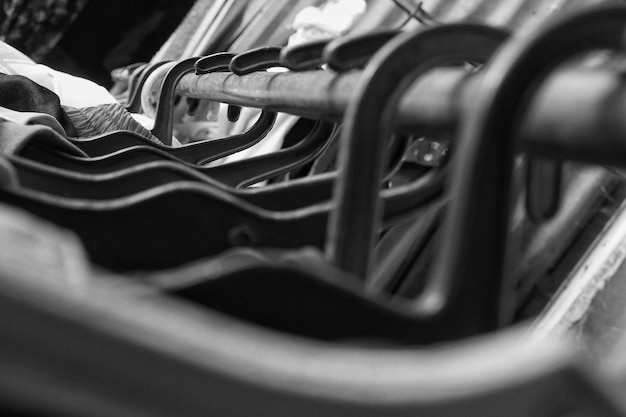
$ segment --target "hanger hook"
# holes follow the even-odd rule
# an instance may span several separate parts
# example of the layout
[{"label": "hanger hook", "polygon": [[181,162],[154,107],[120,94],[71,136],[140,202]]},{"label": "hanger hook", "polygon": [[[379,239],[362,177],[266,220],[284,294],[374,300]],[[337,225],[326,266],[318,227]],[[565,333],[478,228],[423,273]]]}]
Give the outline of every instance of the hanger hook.
[{"label": "hanger hook", "polygon": [[283,65],[280,59],[281,47],[271,46],[259,47],[237,55],[230,61],[229,69],[236,75],[244,75],[274,67],[279,67]]},{"label": "hanger hook", "polygon": [[166,145],[172,145],[176,88],[181,78],[187,74],[195,71],[195,63],[201,57],[193,57],[179,61],[167,72],[160,91],[158,104],[155,119],[155,124],[152,130],[152,134],[160,140]]}]

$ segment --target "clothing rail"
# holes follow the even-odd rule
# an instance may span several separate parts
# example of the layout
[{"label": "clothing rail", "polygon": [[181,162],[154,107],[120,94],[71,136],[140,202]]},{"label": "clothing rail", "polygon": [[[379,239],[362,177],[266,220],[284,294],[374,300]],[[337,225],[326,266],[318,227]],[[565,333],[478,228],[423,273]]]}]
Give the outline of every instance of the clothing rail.
[{"label": "clothing rail", "polygon": [[[606,70],[578,70],[569,69],[556,72],[532,101],[521,130],[524,147],[536,154],[593,163],[622,154],[619,148],[626,152],[626,142],[623,138],[626,127],[626,83],[619,73]],[[269,109],[302,116],[313,116],[333,120],[340,120],[362,72],[357,71],[341,74],[329,71],[310,71],[306,72],[258,72],[243,76],[226,73],[213,73],[199,76],[191,74],[183,77],[176,90],[179,94],[190,97],[208,99],[242,106]],[[457,123],[462,105],[470,105],[478,84],[478,75],[470,75],[463,69],[446,68],[433,71],[421,78],[408,89],[400,104],[398,115],[399,130],[425,135],[435,135],[452,131]]]}]

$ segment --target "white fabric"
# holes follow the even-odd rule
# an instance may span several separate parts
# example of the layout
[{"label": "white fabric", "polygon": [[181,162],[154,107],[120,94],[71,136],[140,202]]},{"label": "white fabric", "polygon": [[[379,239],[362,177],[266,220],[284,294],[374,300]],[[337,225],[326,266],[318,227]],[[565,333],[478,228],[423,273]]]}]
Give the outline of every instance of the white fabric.
[{"label": "white fabric", "polygon": [[320,7],[309,7],[305,8],[295,16],[293,26],[295,33],[289,38],[289,45],[298,44],[310,41],[338,36],[343,34],[352,26],[355,21],[366,9],[367,5],[365,0],[329,0]]},{"label": "white fabric", "polygon": [[[276,121],[269,135],[254,146],[223,158],[222,162],[225,163],[233,162],[257,156],[268,154],[280,150],[285,136],[298,119],[298,117],[283,113],[278,113]],[[242,109],[240,120],[245,120],[246,127],[249,128],[256,120],[260,114],[259,109]]]},{"label": "white fabric", "polygon": [[105,88],[89,80],[58,71],[44,65],[35,63],[26,55],[4,42],[0,41],[0,71],[10,75],[21,75],[54,92],[59,96],[61,104],[78,108],[96,106],[100,104],[116,103],[117,101]]}]

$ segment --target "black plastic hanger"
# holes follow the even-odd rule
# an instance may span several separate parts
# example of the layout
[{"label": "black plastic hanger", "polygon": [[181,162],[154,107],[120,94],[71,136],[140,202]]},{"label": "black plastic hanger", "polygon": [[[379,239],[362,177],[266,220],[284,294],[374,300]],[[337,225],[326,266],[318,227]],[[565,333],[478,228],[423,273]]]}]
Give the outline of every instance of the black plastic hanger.
[{"label": "black plastic hanger", "polygon": [[174,118],[174,112],[176,92],[176,87],[181,78],[185,75],[195,71],[195,63],[201,57],[197,56],[180,60],[168,71],[163,81],[159,94],[154,126],[151,133],[158,138],[162,143],[168,146],[172,145]]},{"label": "black plastic hanger", "polygon": [[324,48],[331,40],[326,39],[311,41],[305,43],[287,46],[283,47],[280,53],[279,58],[281,65],[292,71],[304,71],[320,69],[325,62],[324,61],[322,55]]},{"label": "black plastic hanger", "polygon": [[282,66],[282,63],[280,59],[281,47],[269,46],[266,46],[257,48],[238,54],[232,58],[229,65],[229,69],[235,74],[240,76],[249,74],[258,71],[265,70],[269,68]]},{"label": "black plastic hanger", "polygon": [[141,100],[141,91],[146,81],[151,74],[160,67],[170,62],[171,61],[160,61],[148,65],[140,70],[139,74],[135,77],[133,79],[134,82],[129,85],[129,96],[128,101],[125,107],[129,112],[136,113],[140,113],[142,109]]},{"label": "black plastic hanger", "polygon": [[[275,114],[265,112],[260,115],[259,119],[251,129],[241,134],[225,138],[199,141],[178,147],[173,147],[157,143],[150,139],[131,132],[115,132],[90,138],[71,140],[91,157],[104,156],[119,152],[144,153],[149,161],[157,160],[163,157],[170,159],[179,159],[187,162],[199,164],[206,163],[252,146],[260,141],[267,134],[275,119]],[[181,77],[195,70],[195,63],[199,58],[195,57],[178,62],[167,72],[160,94],[155,121],[155,126],[152,131],[155,136],[166,143],[171,143],[173,125],[174,99],[176,86]],[[213,57],[218,62],[221,57]],[[205,62],[211,57],[205,57]],[[169,154],[170,158],[164,154]]]},{"label": "black plastic hanger", "polygon": [[108,158],[115,159],[115,155],[126,153],[143,154],[147,161],[166,159],[183,161],[192,164],[204,164],[252,146],[264,138],[271,129],[276,117],[274,112],[262,112],[255,124],[246,132],[228,137],[217,139],[200,141],[176,147],[162,145],[136,133],[128,131],[118,131],[83,139],[74,139],[70,141],[92,157]]},{"label": "black plastic hanger", "polygon": [[95,200],[106,200],[126,197],[140,192],[149,188],[177,181],[203,181],[201,179],[188,176],[188,171],[180,170],[177,164],[169,162],[148,163],[139,170],[132,168],[121,170],[108,174],[84,174],[53,167],[17,156],[5,156],[13,170],[16,183],[20,187],[52,195],[76,199]]},{"label": "black plastic hanger", "polygon": [[[229,163],[219,166],[208,168],[205,172],[212,178],[222,183],[238,188],[245,187],[280,175],[289,172],[307,164],[319,156],[330,144],[337,131],[331,122],[316,121],[309,134],[296,144],[272,153]],[[312,124],[311,120],[300,118],[294,128],[304,124],[306,129],[310,129],[307,125]]]},{"label": "black plastic hanger", "polygon": [[369,60],[382,46],[402,32],[398,30],[382,29],[362,34],[345,36],[330,41],[324,48],[322,52],[322,60],[327,64],[330,69],[340,72],[343,72],[358,68],[363,68]]}]

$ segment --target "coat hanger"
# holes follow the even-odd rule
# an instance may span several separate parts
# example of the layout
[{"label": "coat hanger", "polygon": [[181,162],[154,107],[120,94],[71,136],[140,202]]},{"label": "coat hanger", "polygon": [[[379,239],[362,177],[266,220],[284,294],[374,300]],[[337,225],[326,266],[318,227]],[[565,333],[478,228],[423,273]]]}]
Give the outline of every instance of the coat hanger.
[{"label": "coat hanger", "polygon": [[339,72],[343,72],[358,68],[363,68],[375,52],[392,39],[402,32],[398,30],[388,29],[381,29],[362,34],[345,36],[331,41],[325,46],[322,52],[322,60],[327,63],[328,67]]},{"label": "coat hanger", "polygon": [[244,53],[238,54],[231,59],[229,66],[230,71],[239,76],[244,75],[274,67],[282,66],[280,59],[281,47],[269,46],[265,46],[263,47],[255,48]]},{"label": "coat hanger", "polygon": [[176,86],[181,78],[186,74],[194,72],[195,68],[194,64],[201,57],[195,56],[196,57],[186,58],[179,61],[169,70],[164,79],[160,90],[159,95],[155,118],[155,123],[152,132],[162,143],[168,146],[172,145],[173,126],[174,122],[173,118],[176,92]]},{"label": "coat hanger", "polygon": [[292,71],[304,71],[320,69],[323,64],[325,63],[322,58],[323,49],[328,44],[329,40],[325,39],[320,40],[310,41],[305,43],[286,46],[282,49],[279,58],[282,65]]},{"label": "coat hanger", "polygon": [[136,76],[132,77],[133,82],[129,82],[128,100],[125,106],[128,111],[134,113],[141,113],[141,91],[148,77],[156,70],[162,66],[170,62],[171,61],[159,61],[154,63],[148,64],[145,67],[141,68]]},{"label": "coat hanger", "polygon": [[[127,73],[127,87],[128,91],[134,91],[136,88],[136,84],[139,80],[140,76],[144,69],[150,64],[146,62],[135,62],[124,67],[120,69],[122,73]],[[112,72],[118,71],[117,69]]]},{"label": "coat hanger", "polygon": [[[72,140],[91,156],[102,156],[125,152],[145,154],[146,162],[164,158],[171,159],[177,159],[197,164],[206,163],[252,146],[263,138],[271,128],[275,119],[275,115],[266,112],[261,114],[258,121],[249,131],[226,138],[200,141],[178,147],[162,145],[140,135],[129,132],[115,132],[91,138]],[[173,126],[174,99],[176,85],[182,76],[193,71],[198,58],[194,57],[178,62],[168,71],[161,90],[154,127],[152,133],[166,143],[171,141]]]},{"label": "coat hanger", "polygon": [[134,91],[141,72],[150,64],[146,62],[135,62],[124,66],[116,68],[111,71],[111,78],[114,84],[109,91],[114,97],[119,97],[119,99],[124,105],[129,102],[132,90]]},{"label": "coat hanger", "polygon": [[220,139],[200,141],[178,147],[170,147],[156,143],[145,137],[134,132],[118,131],[83,139],[70,139],[73,143],[93,158],[108,158],[115,159],[114,155],[126,153],[143,154],[147,161],[166,159],[200,165],[215,160],[251,146],[261,140],[271,129],[275,120],[275,114],[271,112],[263,112],[253,126],[247,131],[240,134]]},{"label": "coat hanger", "polygon": [[[209,173],[210,177],[220,182],[236,188],[241,188],[269,179],[273,178],[296,169],[314,160],[329,146],[336,132],[336,127],[331,123],[327,122],[315,121],[313,130],[295,145],[275,152],[225,164],[220,166],[211,167]],[[312,124],[310,120],[300,118],[293,128],[298,128],[299,124],[307,125]]]}]

